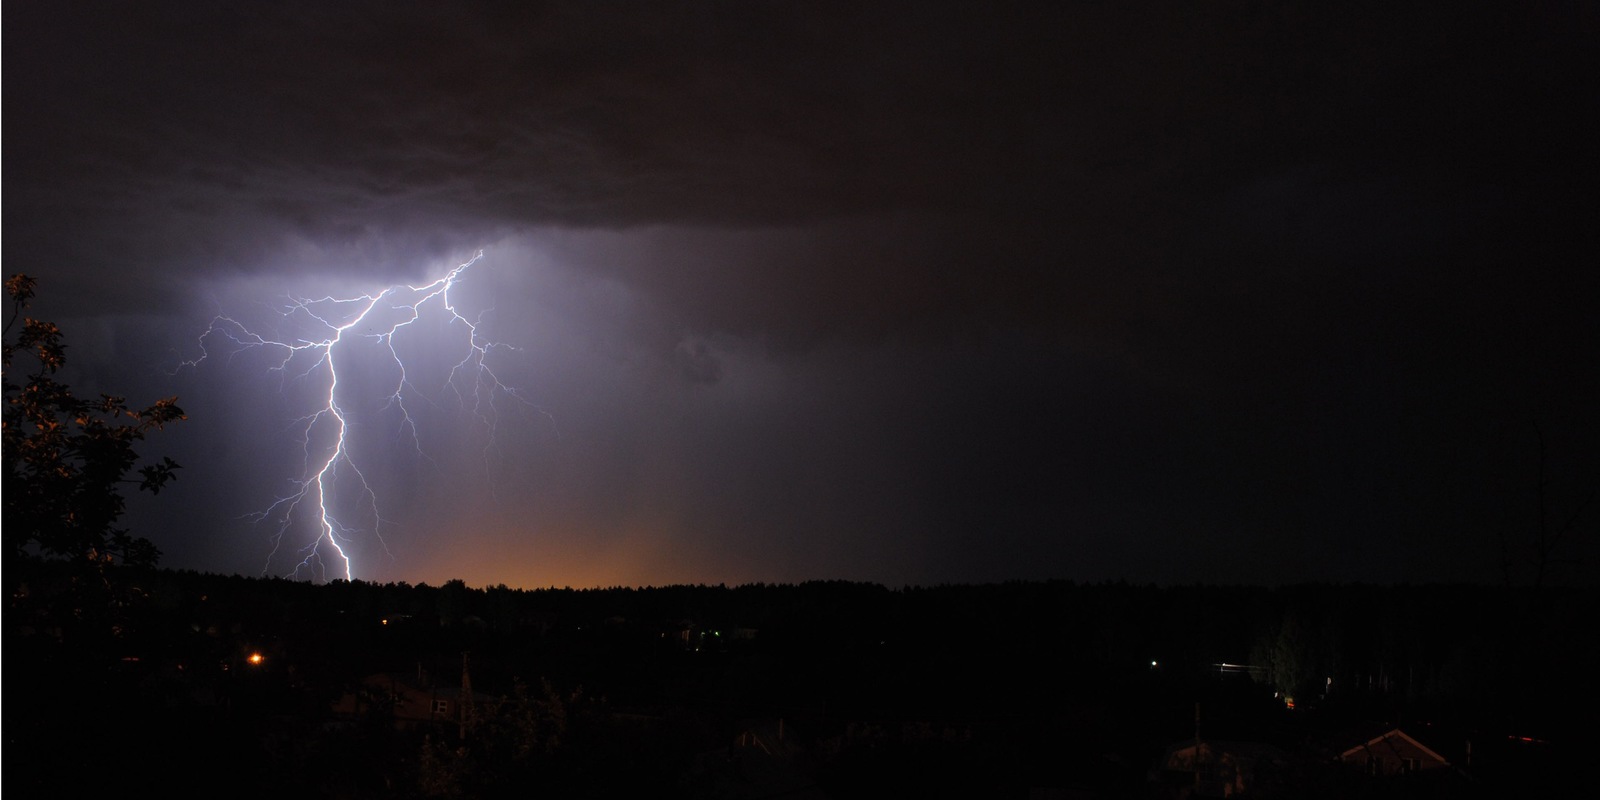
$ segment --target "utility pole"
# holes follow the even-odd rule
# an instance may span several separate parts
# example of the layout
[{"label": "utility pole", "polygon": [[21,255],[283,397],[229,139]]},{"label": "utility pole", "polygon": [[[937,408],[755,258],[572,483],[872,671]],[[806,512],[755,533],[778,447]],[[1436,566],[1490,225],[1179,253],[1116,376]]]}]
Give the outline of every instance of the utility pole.
[{"label": "utility pole", "polygon": [[473,697],[469,666],[469,654],[466,650],[462,652],[462,666],[459,733],[461,739],[465,740],[473,715]]},{"label": "utility pole", "polygon": [[1203,751],[1200,733],[1201,713],[1201,704],[1198,700],[1195,704],[1195,747],[1194,770],[1194,790],[1197,795],[1201,788],[1201,773],[1203,761]]}]

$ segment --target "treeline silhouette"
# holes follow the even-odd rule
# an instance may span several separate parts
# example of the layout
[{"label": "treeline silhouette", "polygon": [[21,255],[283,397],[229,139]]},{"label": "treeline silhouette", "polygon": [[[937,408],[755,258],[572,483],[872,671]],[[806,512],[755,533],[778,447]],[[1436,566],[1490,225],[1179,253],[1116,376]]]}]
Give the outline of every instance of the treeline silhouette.
[{"label": "treeline silhouette", "polygon": [[[1346,725],[1418,723],[1561,744],[1582,736],[1587,673],[1597,656],[1594,590],[1451,585],[1166,586],[1060,581],[899,587],[840,581],[745,585],[527,589],[345,581],[324,584],[140,568],[120,569],[101,587],[50,561],[7,564],[12,590],[6,617],[6,788],[56,796],[103,789],[342,797],[500,796],[540,789],[562,796],[717,796],[716,753],[772,721],[813,760],[816,785],[836,797],[981,785],[1020,797],[1031,787],[1069,784],[1115,795],[1141,788],[1164,746],[1197,735],[1295,744]],[[336,713],[336,707],[379,673],[474,692],[486,707],[474,720],[398,731],[389,717]]]}]

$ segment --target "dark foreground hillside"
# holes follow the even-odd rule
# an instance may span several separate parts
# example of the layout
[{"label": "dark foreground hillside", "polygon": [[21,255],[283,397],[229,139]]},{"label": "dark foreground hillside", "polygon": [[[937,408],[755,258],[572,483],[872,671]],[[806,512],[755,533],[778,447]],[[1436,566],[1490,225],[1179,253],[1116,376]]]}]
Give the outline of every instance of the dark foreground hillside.
[{"label": "dark foreground hillside", "polygon": [[7,565],[4,788],[14,797],[156,792],[167,797],[821,797],[1312,797],[1533,796],[1573,778],[1590,729],[1588,675],[1597,651],[1593,592],[1442,586],[1161,587],[1059,582],[899,588],[853,583],[550,590],[351,583],[322,585],[165,571],[91,577],[32,563]]}]

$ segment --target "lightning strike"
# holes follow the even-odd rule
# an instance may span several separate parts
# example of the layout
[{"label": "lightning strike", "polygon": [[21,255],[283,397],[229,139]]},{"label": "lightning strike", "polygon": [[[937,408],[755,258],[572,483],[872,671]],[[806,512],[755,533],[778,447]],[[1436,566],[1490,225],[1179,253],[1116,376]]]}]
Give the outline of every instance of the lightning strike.
[{"label": "lightning strike", "polygon": [[[484,311],[469,319],[451,298],[451,290],[484,255],[482,250],[438,279],[425,285],[396,284],[376,293],[347,297],[295,298],[275,311],[296,335],[266,335],[229,316],[217,315],[199,338],[201,355],[181,365],[196,368],[226,350],[230,361],[244,350],[272,352],[270,371],[280,374],[280,389],[292,382],[314,387],[311,406],[289,426],[303,456],[301,476],[290,481],[292,488],[259,510],[244,516],[253,523],[276,523],[263,574],[268,574],[286,546],[297,560],[285,577],[327,580],[330,572],[351,581],[357,573],[352,545],[359,536],[368,533],[392,560],[383,532],[387,526],[369,470],[382,467],[357,457],[359,432],[381,427],[384,417],[396,418],[393,428],[419,458],[427,459],[413,405],[422,401],[441,408],[441,401],[419,390],[398,340],[427,339],[426,321],[453,332],[459,359],[453,356],[441,386],[456,409],[469,412],[488,433],[484,454],[493,448],[499,398],[510,398],[530,408],[534,406],[501,380],[489,363],[490,353],[512,346],[488,340],[481,331]],[[310,529],[301,544],[293,534],[304,527]]]}]

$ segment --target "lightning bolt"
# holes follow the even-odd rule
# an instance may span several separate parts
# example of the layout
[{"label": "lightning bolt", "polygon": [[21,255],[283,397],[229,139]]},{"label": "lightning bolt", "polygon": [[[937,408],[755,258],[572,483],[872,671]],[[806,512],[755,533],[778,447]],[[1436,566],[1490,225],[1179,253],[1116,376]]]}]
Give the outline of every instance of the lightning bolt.
[{"label": "lightning bolt", "polygon": [[[385,415],[398,416],[397,432],[406,439],[417,456],[427,460],[412,405],[423,400],[438,408],[443,405],[417,388],[397,340],[425,337],[424,322],[431,322],[453,333],[458,354],[441,382],[456,409],[467,411],[489,432],[484,454],[494,448],[498,398],[510,398],[532,409],[534,405],[500,380],[488,361],[492,352],[513,347],[487,339],[482,333],[483,311],[469,319],[451,298],[451,290],[484,255],[482,251],[426,285],[396,284],[378,292],[348,297],[295,298],[275,311],[298,335],[268,337],[229,315],[216,315],[199,338],[200,356],[179,366],[195,368],[227,351],[229,360],[242,351],[267,351],[283,388],[291,381],[314,387],[311,406],[289,425],[303,455],[301,476],[291,480],[292,490],[244,517],[254,523],[276,523],[263,573],[268,575],[281,550],[291,546],[297,561],[286,577],[325,580],[332,571],[350,581],[356,573],[351,544],[368,532],[392,559],[383,531],[387,525],[368,471],[379,467],[357,458],[357,433],[364,427],[378,427]],[[289,545],[299,525],[315,532],[298,545]]]}]

